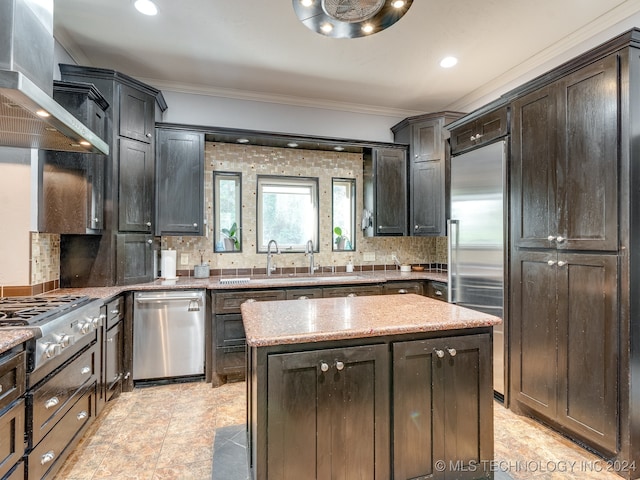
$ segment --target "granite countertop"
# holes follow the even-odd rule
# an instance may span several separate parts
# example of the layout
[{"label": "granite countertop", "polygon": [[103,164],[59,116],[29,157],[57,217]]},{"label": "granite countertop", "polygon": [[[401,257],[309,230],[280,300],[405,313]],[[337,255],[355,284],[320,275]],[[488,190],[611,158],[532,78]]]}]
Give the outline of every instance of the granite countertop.
[{"label": "granite countertop", "polygon": [[368,272],[347,273],[306,275],[284,275],[280,276],[252,275],[249,282],[238,284],[232,283],[228,284],[220,283],[220,279],[229,279],[250,278],[240,276],[236,277],[232,276],[212,277],[201,279],[190,277],[180,277],[176,280],[165,280],[159,279],[152,282],[124,286],[102,287],[68,288],[47,292],[46,295],[56,295],[69,294],[84,295],[105,300],[112,298],[123,292],[130,291],[179,289],[199,289],[222,290],[255,289],[297,287],[312,287],[338,285],[384,283],[388,281],[419,281],[431,280],[447,282],[447,274],[439,272],[410,272],[388,271],[372,271]]},{"label": "granite countertop", "polygon": [[372,337],[432,331],[441,331],[492,326],[503,322],[500,318],[430,298],[414,294],[390,295],[261,302],[245,302],[240,306],[248,345],[256,347]]},{"label": "granite countertop", "polygon": [[15,328],[6,328],[0,329],[0,353],[4,353],[14,347],[21,344],[34,337],[34,333],[31,329]]}]

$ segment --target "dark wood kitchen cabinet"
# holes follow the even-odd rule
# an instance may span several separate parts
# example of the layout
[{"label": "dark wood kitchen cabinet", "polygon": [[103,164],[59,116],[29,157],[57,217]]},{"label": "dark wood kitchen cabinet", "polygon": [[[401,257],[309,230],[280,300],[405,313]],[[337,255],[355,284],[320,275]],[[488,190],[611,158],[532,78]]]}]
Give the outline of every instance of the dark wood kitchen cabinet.
[{"label": "dark wood kitchen cabinet", "polygon": [[447,144],[448,133],[444,126],[464,114],[454,112],[439,112],[436,113],[410,117],[392,127],[395,142],[409,144],[409,234],[415,236],[446,236],[447,180],[448,158],[449,154]]},{"label": "dark wood kitchen cabinet", "polygon": [[[400,480],[427,478],[442,479],[446,478],[471,479],[492,476],[490,466],[482,463],[486,459],[492,459],[493,419],[492,413],[491,339],[489,334],[398,342],[393,344],[393,479]],[[444,462],[446,468],[442,469],[436,462]]]},{"label": "dark wood kitchen cabinet", "polygon": [[375,148],[364,155],[364,209],[370,213],[371,222],[364,232],[365,236],[400,236],[407,235],[407,173],[406,148]]},{"label": "dark wood kitchen cabinet", "polygon": [[363,346],[268,355],[268,360],[267,405],[267,472],[263,478],[277,479],[292,478],[351,478],[390,479],[389,390],[390,386],[387,345]]},{"label": "dark wood kitchen cabinet", "polygon": [[512,324],[512,339],[514,348],[512,356],[513,387],[512,396],[522,406],[541,415],[601,450],[612,453],[617,449],[618,427],[617,401],[618,395],[618,293],[617,289],[618,267],[618,255],[570,253],[558,253],[551,251],[529,251],[521,250],[516,258],[512,269],[513,273],[512,308],[518,321]]},{"label": "dark wood kitchen cabinet", "polygon": [[618,250],[618,161],[617,128],[618,108],[617,55],[611,55],[514,101],[512,105],[513,117],[512,140],[512,188],[513,240],[518,247],[551,248],[570,250]]},{"label": "dark wood kitchen cabinet", "polygon": [[165,128],[156,128],[156,135],[157,154],[156,159],[156,213],[155,232],[157,236],[164,235],[183,235],[200,236],[205,234],[204,215],[204,133]]},{"label": "dark wood kitchen cabinet", "polygon": [[[38,231],[42,232],[64,234],[100,234],[104,226],[104,191],[105,157],[101,155],[39,150],[38,155]],[[80,121],[102,138],[105,134],[109,104],[94,85],[86,83],[54,81],[53,97]]]},{"label": "dark wood kitchen cabinet", "polygon": [[84,235],[61,235],[60,286],[65,287],[82,287],[118,285],[150,281],[153,277],[153,245],[144,245],[154,231],[155,122],[167,106],[160,91],[120,72],[108,69],[60,64],[61,77],[64,81],[91,83],[106,98],[110,106],[106,113],[105,141],[109,144],[110,154],[104,157],[104,222],[101,236],[97,239]]},{"label": "dark wood kitchen cabinet", "polygon": [[104,306],[105,320],[104,326],[103,357],[102,383],[104,389],[103,394],[105,403],[116,397],[121,393],[124,376],[123,347],[124,349],[123,337],[124,329],[123,324],[125,315],[124,306],[124,297],[120,296],[108,303]]},{"label": "dark wood kitchen cabinet", "polygon": [[26,389],[26,356],[23,345],[19,345],[0,355],[0,478],[25,478],[24,469],[24,464],[20,461],[26,449],[26,439],[25,435],[26,421],[25,393]]},{"label": "dark wood kitchen cabinet", "polygon": [[473,120],[450,128],[450,140],[451,154],[455,155],[475,147],[487,144],[498,138],[503,137],[509,133],[508,109],[505,105],[500,107],[491,109],[473,118]]}]

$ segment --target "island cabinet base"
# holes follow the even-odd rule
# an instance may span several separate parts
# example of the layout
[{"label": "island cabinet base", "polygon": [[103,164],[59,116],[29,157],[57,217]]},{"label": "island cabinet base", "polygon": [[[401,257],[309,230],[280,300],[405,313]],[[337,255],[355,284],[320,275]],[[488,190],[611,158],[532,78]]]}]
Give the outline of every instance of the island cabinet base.
[{"label": "island cabinet base", "polygon": [[362,479],[373,480],[445,479],[492,478],[493,442],[493,405],[491,343],[491,328],[472,329],[313,343],[248,347],[247,369],[248,454],[252,480]]}]

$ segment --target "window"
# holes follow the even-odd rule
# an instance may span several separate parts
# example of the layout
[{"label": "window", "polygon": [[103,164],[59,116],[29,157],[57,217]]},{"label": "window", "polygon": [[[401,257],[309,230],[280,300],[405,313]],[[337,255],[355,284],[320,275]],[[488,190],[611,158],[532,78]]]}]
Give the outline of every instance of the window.
[{"label": "window", "polygon": [[333,178],[332,181],[332,232],[333,236],[332,249],[335,251],[350,251],[355,250],[355,179]]},{"label": "window", "polygon": [[214,252],[237,252],[241,251],[242,244],[241,225],[241,174],[228,172],[214,172],[213,175],[214,180],[213,184],[214,196],[214,223],[215,227],[214,232]]},{"label": "window", "polygon": [[272,176],[258,176],[257,193],[257,252],[266,252],[268,243],[271,239],[276,241],[281,252],[303,252],[309,239],[313,241],[314,249],[318,251],[318,178]]}]

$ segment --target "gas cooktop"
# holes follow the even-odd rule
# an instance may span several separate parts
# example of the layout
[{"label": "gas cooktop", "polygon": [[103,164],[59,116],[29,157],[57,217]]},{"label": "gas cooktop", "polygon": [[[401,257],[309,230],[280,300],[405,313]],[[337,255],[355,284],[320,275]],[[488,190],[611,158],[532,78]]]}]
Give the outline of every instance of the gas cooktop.
[{"label": "gas cooktop", "polygon": [[34,326],[53,318],[58,317],[90,301],[90,297],[77,295],[64,295],[60,296],[38,296],[16,297],[0,297],[0,327],[5,326]]}]

